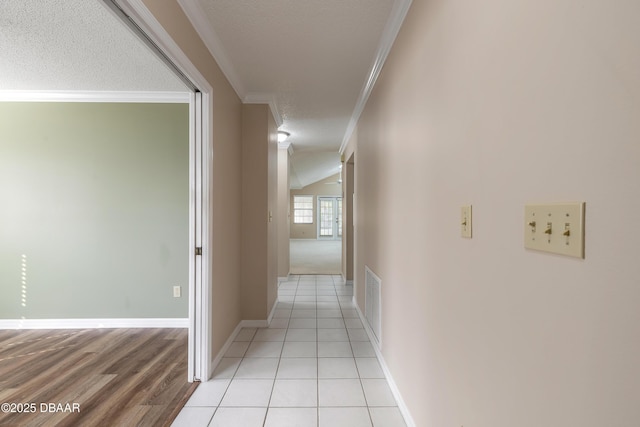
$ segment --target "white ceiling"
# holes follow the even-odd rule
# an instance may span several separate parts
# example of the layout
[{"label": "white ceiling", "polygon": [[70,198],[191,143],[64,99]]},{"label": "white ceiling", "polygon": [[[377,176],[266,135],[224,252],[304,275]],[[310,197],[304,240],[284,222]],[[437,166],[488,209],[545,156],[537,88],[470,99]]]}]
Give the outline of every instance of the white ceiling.
[{"label": "white ceiling", "polygon": [[[337,173],[340,162],[339,149],[349,136],[412,0],[178,0],[239,95],[246,102],[268,102],[282,121],[281,129],[291,134],[288,142],[293,144],[291,187],[300,188]],[[63,91],[139,91],[186,92],[183,83],[98,0],[0,0],[0,90]]]},{"label": "white ceiling", "polygon": [[180,4],[238,93],[245,101],[254,100],[270,101],[283,121],[281,129],[291,134],[288,140],[293,146],[291,182],[293,189],[308,185],[338,172],[340,162],[339,149],[348,137],[366,99],[369,78],[383,62],[409,6],[410,0],[178,0]]}]

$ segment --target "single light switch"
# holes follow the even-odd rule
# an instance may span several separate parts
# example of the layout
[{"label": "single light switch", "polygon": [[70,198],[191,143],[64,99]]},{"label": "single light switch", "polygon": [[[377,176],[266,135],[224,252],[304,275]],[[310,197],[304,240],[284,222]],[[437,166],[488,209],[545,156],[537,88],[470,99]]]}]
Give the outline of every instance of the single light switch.
[{"label": "single light switch", "polygon": [[548,252],[580,258],[584,258],[584,224],[585,202],[572,202],[570,203],[538,204],[525,205],[525,211],[524,232],[525,248]]},{"label": "single light switch", "polygon": [[178,298],[181,297],[181,286],[174,286],[173,289],[173,296],[174,298]]},{"label": "single light switch", "polygon": [[472,238],[472,207],[473,206],[470,205],[461,207],[461,237]]}]

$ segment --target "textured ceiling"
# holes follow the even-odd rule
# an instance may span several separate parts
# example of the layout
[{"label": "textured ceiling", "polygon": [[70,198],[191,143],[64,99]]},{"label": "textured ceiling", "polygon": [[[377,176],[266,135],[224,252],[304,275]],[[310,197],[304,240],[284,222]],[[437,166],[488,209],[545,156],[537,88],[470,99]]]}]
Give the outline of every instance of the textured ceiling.
[{"label": "textured ceiling", "polygon": [[340,162],[338,153],[360,95],[374,64],[385,28],[391,16],[395,0],[193,0],[180,0],[181,5],[217,59],[228,66],[223,67],[242,97],[251,98],[253,94],[268,94],[275,100],[276,108],[283,121],[281,128],[291,134],[288,141],[292,143],[294,154],[292,159],[294,175],[291,180],[304,186],[336,173]]},{"label": "textured ceiling", "polygon": [[144,45],[98,0],[0,0],[0,90],[105,91],[164,91],[187,92],[186,86]]}]

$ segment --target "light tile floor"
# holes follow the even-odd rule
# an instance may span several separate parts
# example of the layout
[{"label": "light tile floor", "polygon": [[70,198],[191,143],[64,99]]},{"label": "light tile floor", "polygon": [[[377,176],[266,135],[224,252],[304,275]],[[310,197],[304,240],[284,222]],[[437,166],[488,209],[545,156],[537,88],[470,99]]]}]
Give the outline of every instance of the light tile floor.
[{"label": "light tile floor", "polygon": [[243,328],[215,370],[211,380],[199,386],[171,426],[178,427],[218,426],[223,427],[360,427],[393,427],[406,426],[365,330],[352,303],[353,287],[344,284],[340,276],[321,275],[315,276],[293,276],[279,286],[278,303],[270,328]]}]

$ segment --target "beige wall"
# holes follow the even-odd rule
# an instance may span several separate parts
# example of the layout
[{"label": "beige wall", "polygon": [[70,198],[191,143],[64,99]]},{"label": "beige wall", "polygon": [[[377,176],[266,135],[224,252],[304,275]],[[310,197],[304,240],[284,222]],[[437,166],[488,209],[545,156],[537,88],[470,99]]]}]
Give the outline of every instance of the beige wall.
[{"label": "beige wall", "polygon": [[290,269],[290,246],[289,242],[290,226],[290,206],[289,208],[290,198],[289,192],[290,184],[289,172],[290,164],[290,155],[287,147],[278,149],[278,163],[277,167],[278,171],[277,194],[278,202],[278,263],[278,278],[284,278],[288,277]]},{"label": "beige wall", "polygon": [[[300,189],[290,190],[290,213],[291,219],[290,238],[300,238],[317,239],[318,225],[317,219],[318,196],[332,196],[334,197],[342,195],[342,185],[332,184],[337,182],[341,175],[337,174],[325,179],[309,185]],[[314,219],[312,224],[295,224],[293,221],[293,211],[294,205],[293,200],[295,195],[300,195],[313,196],[314,206]]]},{"label": "beige wall", "polygon": [[[640,382],[640,292],[637,242],[640,236],[638,185],[640,181],[640,56],[638,52],[640,3],[625,1],[505,1],[464,2],[415,0],[358,125],[349,150],[356,150],[356,283],[358,305],[364,307],[362,284],[365,264],[381,277],[383,293],[382,353],[417,426],[531,427],[538,426],[636,426],[640,413],[637,389]],[[586,258],[582,260],[528,251],[523,248],[523,207],[526,202],[586,200]],[[460,205],[473,204],[473,239],[460,238]]]},{"label": "beige wall", "polygon": [[277,129],[268,105],[262,104],[243,105],[243,127],[242,146],[243,158],[242,191],[242,263],[241,282],[242,316],[244,320],[266,320],[270,310],[275,301],[277,290],[277,192],[276,186],[277,174]]},{"label": "beige wall", "polygon": [[157,1],[143,0],[146,6],[207,80],[213,88],[212,138],[209,142],[213,148],[212,191],[211,207],[213,226],[211,232],[213,236],[211,252],[214,268],[212,279],[212,355],[216,356],[241,319],[240,282],[241,200],[242,165],[241,158],[241,125],[242,105],[238,97],[213,58],[189,22],[176,0]]}]

